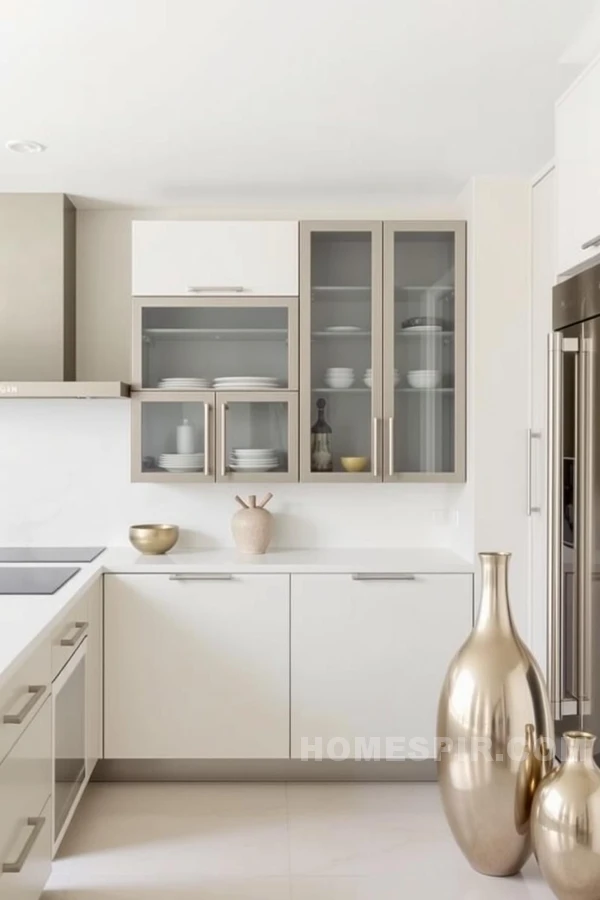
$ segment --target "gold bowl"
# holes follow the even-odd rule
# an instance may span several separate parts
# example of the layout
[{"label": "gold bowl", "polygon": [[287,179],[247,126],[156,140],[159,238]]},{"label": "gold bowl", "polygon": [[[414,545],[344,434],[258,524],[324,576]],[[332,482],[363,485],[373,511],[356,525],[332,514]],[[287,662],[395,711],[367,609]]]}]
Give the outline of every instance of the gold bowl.
[{"label": "gold bowl", "polygon": [[352,473],[362,472],[367,468],[368,462],[368,457],[361,456],[359,457],[341,457],[341,464],[345,471]]},{"label": "gold bowl", "polygon": [[179,535],[179,527],[172,525],[150,524],[132,525],[129,530],[129,539],[133,546],[143,554],[150,555],[159,555],[168,552],[177,542]]}]

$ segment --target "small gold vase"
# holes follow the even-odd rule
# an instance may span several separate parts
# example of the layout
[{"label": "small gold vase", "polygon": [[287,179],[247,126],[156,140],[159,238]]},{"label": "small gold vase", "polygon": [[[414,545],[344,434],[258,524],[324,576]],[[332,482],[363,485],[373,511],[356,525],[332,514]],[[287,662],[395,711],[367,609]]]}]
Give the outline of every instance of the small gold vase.
[{"label": "small gold vase", "polygon": [[564,736],[567,747],[567,755],[564,763],[547,776],[538,790],[533,804],[531,822],[534,851],[544,878],[559,900],[598,900],[600,896],[600,771],[593,758],[594,735],[583,732],[567,732]]},{"label": "small gold vase", "polygon": [[553,722],[542,675],[536,662],[517,634],[510,613],[507,586],[509,553],[481,553],[482,597],[477,621],[473,631],[450,665],[439,701],[437,731],[440,750],[438,757],[438,776],[445,813],[456,841],[472,866],[481,873],[497,877],[517,874],[531,853],[529,821],[534,793],[548,766],[542,756],[551,757],[554,737]]}]

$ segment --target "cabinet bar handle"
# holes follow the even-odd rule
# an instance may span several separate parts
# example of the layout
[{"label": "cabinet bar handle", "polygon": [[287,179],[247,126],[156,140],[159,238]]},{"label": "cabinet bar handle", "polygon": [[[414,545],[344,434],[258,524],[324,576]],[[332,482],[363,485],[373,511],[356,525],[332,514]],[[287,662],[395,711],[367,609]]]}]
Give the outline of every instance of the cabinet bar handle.
[{"label": "cabinet bar handle", "polygon": [[374,581],[378,582],[385,581],[416,581],[416,575],[412,573],[354,573],[352,576],[352,580],[357,581]]},{"label": "cabinet bar handle", "polygon": [[224,285],[226,286],[186,286],[186,293],[243,293],[246,289],[242,286],[238,285],[230,286]]},{"label": "cabinet bar handle", "polygon": [[209,437],[210,425],[210,417],[211,407],[210,403],[205,402],[204,409],[204,474],[207,478],[210,474],[209,449],[210,447]]},{"label": "cabinet bar handle", "polygon": [[17,858],[14,862],[3,863],[2,872],[8,874],[16,874],[20,873],[28,858],[44,826],[46,820],[45,817],[28,817],[26,826],[34,828],[29,836]]},{"label": "cabinet bar handle", "polygon": [[223,403],[221,407],[221,416],[220,420],[221,440],[220,469],[221,477],[225,478],[227,474],[226,451],[226,420],[227,404]]},{"label": "cabinet bar handle", "polygon": [[394,467],[394,417],[390,417],[388,420],[388,473],[391,478],[395,474]]},{"label": "cabinet bar handle", "polygon": [[373,453],[372,470],[374,478],[379,476],[379,422],[378,418],[374,417],[372,427],[372,441]]},{"label": "cabinet bar handle", "polygon": [[169,576],[169,581],[178,581],[182,582],[193,581],[229,581],[233,580],[233,575],[229,573],[177,573]]},{"label": "cabinet bar handle", "polygon": [[530,516],[534,513],[542,513],[541,506],[537,505],[534,506],[532,502],[532,483],[533,479],[532,474],[532,444],[534,439],[541,440],[542,436],[542,432],[529,429],[527,441],[527,485],[526,489],[527,495],[527,515]]},{"label": "cabinet bar handle", "polygon": [[600,235],[599,235],[587,241],[581,245],[581,249],[584,250],[588,249],[592,247],[600,246]]},{"label": "cabinet bar handle", "polygon": [[18,725],[22,724],[28,715],[42,698],[46,691],[46,685],[30,685],[27,690],[27,694],[29,698],[21,710],[17,713],[3,715],[3,724],[14,724]]},{"label": "cabinet bar handle", "polygon": [[62,638],[59,645],[66,647],[74,647],[83,636],[88,628],[89,623],[84,621],[74,623],[76,629],[73,635],[69,638]]}]

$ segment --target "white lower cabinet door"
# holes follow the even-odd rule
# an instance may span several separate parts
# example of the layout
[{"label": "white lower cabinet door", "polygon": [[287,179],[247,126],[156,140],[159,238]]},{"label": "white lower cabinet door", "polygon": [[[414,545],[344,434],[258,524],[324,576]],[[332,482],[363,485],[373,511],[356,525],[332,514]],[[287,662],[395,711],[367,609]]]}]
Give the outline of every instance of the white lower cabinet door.
[{"label": "white lower cabinet door", "polygon": [[0,766],[0,899],[5,900],[38,900],[50,874],[51,856],[52,813],[50,800],[52,763],[51,754],[51,702],[48,700],[22,735]]},{"label": "white lower cabinet door", "polygon": [[86,667],[86,779],[89,779],[98,760],[102,755],[103,699],[103,594],[102,577],[88,590],[88,609],[89,623]]},{"label": "white lower cabinet door", "polygon": [[437,703],[445,672],[451,659],[468,634],[472,624],[473,602],[472,576],[460,574],[445,575],[417,574],[387,581],[370,575],[293,575],[291,614],[291,754],[293,758],[356,759],[382,759],[429,758],[434,757]]},{"label": "white lower cabinet door", "polygon": [[289,758],[289,575],[105,575],[105,757],[115,759],[165,759]]}]

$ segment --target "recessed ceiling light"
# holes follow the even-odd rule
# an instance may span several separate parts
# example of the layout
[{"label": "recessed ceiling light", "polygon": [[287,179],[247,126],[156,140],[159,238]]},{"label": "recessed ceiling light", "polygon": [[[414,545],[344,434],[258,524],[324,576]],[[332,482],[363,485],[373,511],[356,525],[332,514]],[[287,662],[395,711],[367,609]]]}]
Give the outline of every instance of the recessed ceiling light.
[{"label": "recessed ceiling light", "polygon": [[9,140],[5,145],[8,150],[18,153],[29,154],[42,152],[46,150],[46,146],[36,141],[28,140]]}]

